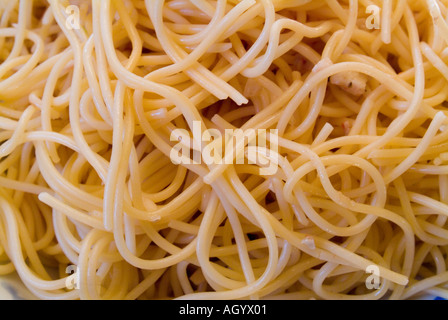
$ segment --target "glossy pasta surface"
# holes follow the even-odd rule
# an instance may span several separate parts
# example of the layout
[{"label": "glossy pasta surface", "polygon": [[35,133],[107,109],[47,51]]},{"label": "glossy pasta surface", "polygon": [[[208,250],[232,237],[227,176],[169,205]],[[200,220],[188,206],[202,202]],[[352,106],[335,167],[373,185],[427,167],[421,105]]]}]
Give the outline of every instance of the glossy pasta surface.
[{"label": "glossy pasta surface", "polygon": [[0,0],[0,276],[17,272],[25,286],[40,299],[411,299],[426,293],[448,299],[448,0],[105,0]]}]

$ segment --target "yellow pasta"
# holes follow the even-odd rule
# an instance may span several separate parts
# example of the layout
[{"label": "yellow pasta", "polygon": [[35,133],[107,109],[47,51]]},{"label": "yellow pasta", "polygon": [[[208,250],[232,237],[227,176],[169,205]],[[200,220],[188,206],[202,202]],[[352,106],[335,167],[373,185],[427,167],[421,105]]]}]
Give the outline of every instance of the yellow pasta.
[{"label": "yellow pasta", "polygon": [[0,0],[0,276],[16,272],[29,290],[39,299],[411,299],[427,294],[448,298],[448,1],[442,0],[75,0]]}]

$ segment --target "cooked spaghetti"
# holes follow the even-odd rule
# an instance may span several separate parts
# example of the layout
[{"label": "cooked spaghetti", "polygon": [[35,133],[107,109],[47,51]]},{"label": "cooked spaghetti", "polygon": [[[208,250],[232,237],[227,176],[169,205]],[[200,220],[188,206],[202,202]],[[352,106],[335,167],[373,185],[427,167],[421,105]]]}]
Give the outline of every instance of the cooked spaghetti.
[{"label": "cooked spaghetti", "polygon": [[[405,299],[427,294],[448,297],[448,0],[138,0],[0,0],[0,275],[17,272],[26,287],[39,299]],[[183,139],[172,139],[179,128],[191,134],[193,141],[200,139],[192,130],[195,122],[204,130],[272,129],[265,147],[257,151],[277,167],[274,175],[262,174],[262,163],[174,163],[170,157],[173,147]],[[270,152],[274,139],[278,142],[278,152]],[[242,148],[247,158],[250,147],[248,142]]]}]

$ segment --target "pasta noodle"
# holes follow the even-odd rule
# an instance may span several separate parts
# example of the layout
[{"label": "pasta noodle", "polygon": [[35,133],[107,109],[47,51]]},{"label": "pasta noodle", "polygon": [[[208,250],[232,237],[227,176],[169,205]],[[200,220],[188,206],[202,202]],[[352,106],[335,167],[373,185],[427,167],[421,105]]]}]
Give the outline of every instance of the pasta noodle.
[{"label": "pasta noodle", "polygon": [[[427,294],[448,297],[448,0],[89,0],[0,0],[0,276],[16,272],[28,289],[39,299],[412,299]],[[233,138],[242,132],[249,135],[233,145]],[[173,162],[173,151],[188,151]],[[207,162],[207,152],[218,162]],[[215,151],[225,146],[225,155]]]}]

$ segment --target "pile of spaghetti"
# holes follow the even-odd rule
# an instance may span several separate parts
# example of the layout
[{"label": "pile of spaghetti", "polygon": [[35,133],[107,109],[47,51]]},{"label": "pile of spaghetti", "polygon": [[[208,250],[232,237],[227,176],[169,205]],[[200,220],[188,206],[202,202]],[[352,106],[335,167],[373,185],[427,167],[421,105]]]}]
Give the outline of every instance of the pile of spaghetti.
[{"label": "pile of spaghetti", "polygon": [[[215,0],[0,0],[0,274],[18,273],[26,287],[39,299],[406,299],[426,294],[448,298],[448,0]],[[170,157],[178,128],[192,133],[194,122],[204,129],[259,129],[274,130],[260,154],[276,166],[275,174],[263,174],[262,163],[174,163]],[[275,136],[279,152],[268,152]]]}]

